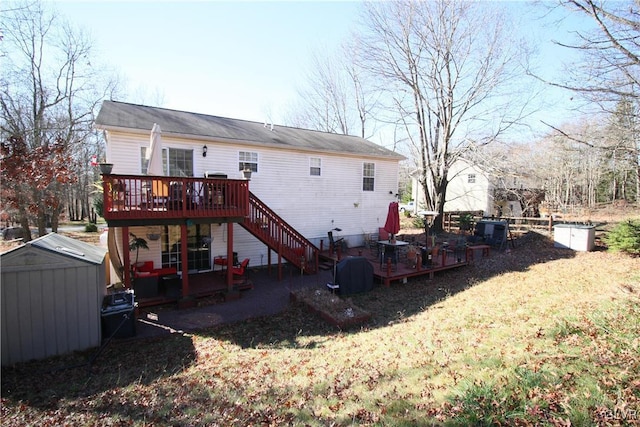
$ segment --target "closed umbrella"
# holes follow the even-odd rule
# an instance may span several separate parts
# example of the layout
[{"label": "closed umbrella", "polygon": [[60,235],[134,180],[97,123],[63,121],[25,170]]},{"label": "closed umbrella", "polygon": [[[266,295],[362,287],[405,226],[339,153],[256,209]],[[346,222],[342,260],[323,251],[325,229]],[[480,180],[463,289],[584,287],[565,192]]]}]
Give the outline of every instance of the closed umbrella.
[{"label": "closed umbrella", "polygon": [[147,173],[149,175],[154,175],[159,176],[163,175],[162,143],[160,126],[154,123],[151,133],[149,147],[146,153],[146,159],[148,160]]},{"label": "closed umbrella", "polygon": [[[146,152],[146,159],[148,160],[147,171],[147,175],[161,176],[164,175],[162,152],[162,145],[161,130],[158,124],[154,123],[151,133],[150,140],[150,144]],[[162,203],[168,195],[168,188],[165,182],[158,180],[152,180],[149,197],[156,203]]]},{"label": "closed umbrella", "polygon": [[400,222],[398,204],[397,202],[390,202],[389,209],[384,228],[390,235],[390,239],[392,239],[394,235],[398,233],[400,229]]}]

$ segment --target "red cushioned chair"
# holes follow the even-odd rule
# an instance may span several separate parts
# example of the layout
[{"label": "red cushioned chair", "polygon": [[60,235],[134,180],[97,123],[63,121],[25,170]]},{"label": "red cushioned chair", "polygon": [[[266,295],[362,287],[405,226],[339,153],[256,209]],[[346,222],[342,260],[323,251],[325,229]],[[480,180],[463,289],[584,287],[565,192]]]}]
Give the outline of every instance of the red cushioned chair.
[{"label": "red cushioned chair", "polygon": [[244,278],[246,275],[246,270],[248,266],[250,260],[251,259],[247,258],[243,260],[239,266],[233,266],[231,270],[235,280],[236,276],[240,276],[238,277]]}]

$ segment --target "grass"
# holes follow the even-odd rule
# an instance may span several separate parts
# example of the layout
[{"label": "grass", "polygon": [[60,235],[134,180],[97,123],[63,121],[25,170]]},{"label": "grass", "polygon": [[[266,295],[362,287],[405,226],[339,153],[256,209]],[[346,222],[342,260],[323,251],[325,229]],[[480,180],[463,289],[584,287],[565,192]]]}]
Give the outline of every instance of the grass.
[{"label": "grass", "polygon": [[57,368],[81,364],[93,353],[89,352],[18,365],[2,369],[2,425],[268,425],[505,425],[620,425],[640,423],[640,259],[602,252],[576,253],[554,249],[552,241],[533,237],[508,253],[496,253],[474,265],[435,276],[434,280],[416,280],[352,297],[353,303],[372,314],[372,321],[360,329],[339,332],[297,303],[278,315],[161,339],[115,343],[108,347],[93,366],[68,369]]}]

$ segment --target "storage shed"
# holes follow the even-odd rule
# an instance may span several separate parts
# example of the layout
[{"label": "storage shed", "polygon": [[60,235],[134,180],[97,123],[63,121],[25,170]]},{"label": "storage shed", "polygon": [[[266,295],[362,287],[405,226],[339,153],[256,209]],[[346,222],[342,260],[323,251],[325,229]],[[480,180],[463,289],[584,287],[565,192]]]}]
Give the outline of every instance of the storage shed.
[{"label": "storage shed", "polygon": [[570,224],[556,224],[554,227],[554,247],[559,248],[566,248],[578,251],[592,251],[595,246],[595,226],[590,225]]},{"label": "storage shed", "polygon": [[1,361],[2,365],[43,358],[98,346],[101,342],[101,306],[106,290],[105,249],[54,233],[50,233],[4,253],[0,254],[1,328]]}]

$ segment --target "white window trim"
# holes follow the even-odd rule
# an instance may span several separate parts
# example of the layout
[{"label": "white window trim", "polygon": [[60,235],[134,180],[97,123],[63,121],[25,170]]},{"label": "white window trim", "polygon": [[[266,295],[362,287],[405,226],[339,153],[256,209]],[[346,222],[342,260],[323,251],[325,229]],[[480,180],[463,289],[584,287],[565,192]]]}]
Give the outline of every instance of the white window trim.
[{"label": "white window trim", "polygon": [[[362,165],[362,174],[361,187],[361,191],[366,192],[375,192],[376,184],[376,163],[374,162],[363,162]],[[371,190],[365,190],[364,187],[364,180],[365,178],[369,178],[373,179],[373,189]],[[365,165],[373,165],[373,176],[365,176]]]},{"label": "white window trim", "polygon": [[[259,169],[259,154],[258,152],[250,151],[239,150],[238,153],[238,162],[239,170],[241,171],[240,167],[240,163],[246,164],[255,165],[255,171],[253,167],[251,169],[253,173],[258,173]],[[251,155],[252,158],[254,154],[255,156],[255,162],[251,161],[242,161],[240,158],[241,153],[247,153]]]},{"label": "white window trim", "polygon": [[[322,158],[318,157],[310,157],[309,160],[309,176],[318,178],[322,176]],[[319,170],[319,174],[316,175],[311,173],[312,169],[312,168],[316,168]],[[314,159],[318,161],[318,165],[314,165],[313,163]]]}]

